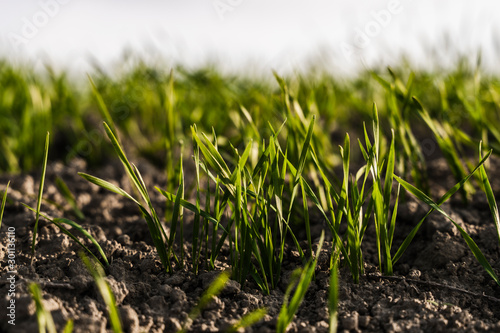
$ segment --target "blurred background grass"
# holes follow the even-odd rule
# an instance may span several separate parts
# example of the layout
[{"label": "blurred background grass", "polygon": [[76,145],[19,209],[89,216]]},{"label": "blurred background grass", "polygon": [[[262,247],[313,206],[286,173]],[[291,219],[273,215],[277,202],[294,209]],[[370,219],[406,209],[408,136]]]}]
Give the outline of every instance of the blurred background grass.
[{"label": "blurred background grass", "polygon": [[[390,128],[406,128],[409,133],[415,132],[418,145],[432,144],[432,134],[409,99],[415,95],[425,107],[433,120],[441,124],[460,152],[469,147],[476,149],[480,139],[498,155],[500,148],[498,130],[500,123],[500,84],[498,76],[490,75],[481,70],[480,57],[475,67],[464,58],[450,71],[431,72],[420,70],[413,72],[403,60],[398,67],[367,70],[349,78],[339,78],[313,67],[306,73],[289,74],[285,79],[292,108],[299,118],[318,115],[315,133],[326,162],[333,167],[338,160],[337,144],[341,144],[344,133],[361,134],[363,122],[371,121],[372,103],[376,102],[379,109],[383,133],[390,137]],[[173,69],[147,64],[138,57],[132,57],[111,75],[96,66],[90,75],[129,149],[139,156],[143,156],[159,167],[164,167],[168,160],[178,156],[179,142],[187,138],[190,125],[195,124],[206,134],[216,131],[220,147],[241,146],[251,139],[257,140],[270,134],[268,122],[276,129],[287,116],[280,88],[272,74],[258,76],[227,74],[212,65],[190,70],[179,65]],[[51,131],[51,158],[68,162],[77,155],[95,166],[103,163],[110,152],[110,148],[103,135],[101,122],[103,118],[89,82],[76,81],[69,78],[65,71],[55,71],[49,66],[37,71],[28,65],[16,66],[4,60],[0,64],[0,170],[4,172],[30,171],[42,164],[42,143],[47,131]],[[249,126],[248,114],[254,125]]]}]

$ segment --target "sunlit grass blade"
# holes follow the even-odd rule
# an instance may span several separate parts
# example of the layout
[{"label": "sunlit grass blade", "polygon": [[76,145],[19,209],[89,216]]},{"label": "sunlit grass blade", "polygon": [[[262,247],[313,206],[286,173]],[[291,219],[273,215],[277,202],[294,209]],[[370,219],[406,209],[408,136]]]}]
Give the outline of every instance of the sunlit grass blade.
[{"label": "sunlit grass blade", "polygon": [[123,165],[131,181],[134,186],[139,192],[146,203],[149,203],[149,197],[146,189],[142,185],[136,174],[132,165],[128,160],[123,149],[122,148],[117,138],[114,133],[105,121],[103,124],[108,137],[113,145],[115,151]]},{"label": "sunlit grass blade", "polygon": [[196,275],[198,271],[199,260],[198,253],[199,231],[201,204],[201,200],[200,195],[201,191],[200,184],[200,159],[199,155],[200,149],[197,143],[193,149],[194,151],[195,175],[196,182],[195,184],[196,188],[196,192],[195,205],[196,208],[194,212],[195,214],[193,223],[192,246],[192,257],[193,271]]},{"label": "sunlit grass blade", "polygon": [[245,315],[236,323],[227,330],[226,333],[235,333],[239,331],[240,329],[244,329],[250,327],[261,320],[267,313],[267,309],[263,308],[258,308]]},{"label": "sunlit grass blade", "polygon": [[[205,211],[200,209],[199,213],[202,217],[207,219],[213,223],[218,224],[218,228],[222,228],[223,231],[227,232],[222,225],[220,225],[218,220]],[[179,203],[183,207],[189,210],[194,213],[196,213],[197,209],[195,205],[181,198]],[[174,194],[168,192],[157,187],[155,187],[157,191],[161,193],[163,195],[169,200],[173,202],[175,202],[177,198]]]},{"label": "sunlit grass blade", "polygon": [[333,268],[331,270],[330,274],[329,299],[328,303],[329,315],[329,333],[336,333],[338,324],[338,303],[339,299],[338,294],[338,261],[334,260]]},{"label": "sunlit grass blade", "polygon": [[143,200],[147,205],[146,207],[141,203],[130,195],[118,187],[104,180],[83,173],[79,173],[82,177],[95,184],[127,198],[131,200],[137,205],[146,221],[154,244],[164,268],[169,272],[172,270],[170,258],[166,244],[168,244],[169,240],[150,199],[146,186],[138,169],[132,164],[128,160],[121,146],[113,132],[106,122],[104,122],[104,127],[108,137],[113,145],[114,149],[125,169],[134,188],[138,190]]},{"label": "sunlit grass blade", "polygon": [[8,190],[10,183],[10,181],[9,181],[4,191],[1,205],[0,210],[0,228],[2,223],[3,217],[7,196]]},{"label": "sunlit grass blade", "polygon": [[[172,247],[175,239],[177,228],[177,224],[179,219],[182,215],[182,207],[180,202],[184,197],[184,176],[182,162],[182,156],[179,161],[179,187],[177,191],[173,209],[172,214],[171,227],[168,245],[168,250],[170,254],[170,252]],[[183,241],[181,238],[181,251],[183,251]],[[183,257],[181,254],[181,261]],[[180,222],[182,225],[182,220]],[[183,264],[181,262],[181,267]]]},{"label": "sunlit grass blade", "polygon": [[117,133],[116,128],[114,122],[104,101],[95,84],[90,75],[87,74],[88,79],[90,83],[92,91],[97,101],[98,106],[105,120],[112,128],[114,133]]},{"label": "sunlit grass blade", "polygon": [[81,172],[79,172],[78,175],[90,182],[98,186],[108,190],[117,194],[121,195],[139,205],[140,203],[134,198],[129,194],[122,189],[115,185],[109,182],[94,176]]},{"label": "sunlit grass blade", "polygon": [[96,265],[89,260],[86,256],[82,254],[81,258],[87,268],[91,274],[96,284],[100,294],[106,305],[112,329],[114,333],[122,333],[122,328],[120,316],[116,304],[115,297],[108,282],[104,279],[105,275],[103,270],[101,266]]},{"label": "sunlit grass blade", "polygon": [[397,214],[399,201],[400,191],[400,184],[398,184],[398,186],[396,196],[396,200],[394,205],[392,214],[391,219],[388,236],[389,246],[389,248],[392,248],[392,245],[394,236],[396,221]]},{"label": "sunlit grass blade", "polygon": [[[445,126],[444,126],[437,120],[432,118],[416,97],[413,97],[413,100],[416,105],[421,117],[432,131],[443,154],[454,176],[457,181],[463,178],[467,173],[463,166],[456,148],[452,139]],[[466,184],[460,189],[463,202],[468,203],[468,198],[474,191],[473,185]],[[453,127],[449,126],[447,127],[451,128]]]},{"label": "sunlit grass blade", "polygon": [[429,197],[424,193],[410,184],[401,179],[398,179],[398,182],[408,191],[422,201],[430,206],[435,210],[439,212],[443,215],[455,225],[466,242],[470,249],[473,254],[486,271],[495,281],[500,286],[500,281],[493,270],[486,258],[476,244],[463,228],[458,225],[446,212],[441,209],[439,204],[437,204]]},{"label": "sunlit grass blade", "polygon": [[49,140],[50,134],[47,132],[46,136],[43,161],[41,178],[40,179],[40,184],[37,199],[36,213],[35,224],[33,231],[32,248],[32,252],[31,250],[32,255],[31,262],[33,263],[35,252],[36,241],[41,207],[43,192],[44,185],[46,172],[48,156],[49,146]]},{"label": "sunlit grass blade", "polygon": [[65,333],[72,333],[74,328],[74,323],[72,319],[68,320],[62,332]]},{"label": "sunlit grass blade", "polygon": [[[83,248],[85,251],[104,267],[104,265],[108,266],[109,264],[108,260],[104,252],[101,247],[92,235],[88,231],[83,228],[77,223],[68,219],[64,218],[56,218],[52,219],[44,214],[40,212],[40,216],[52,223],[61,230],[61,232],[67,235]],[[74,228],[80,232],[91,241],[98,251],[102,258],[104,262],[104,264],[95,256],[93,252],[88,249],[83,243],[67,229],[62,226],[62,224],[67,224]],[[25,207],[34,212],[36,212],[36,210],[23,203]]]},{"label": "sunlit grass blade", "polygon": [[[489,151],[478,164],[473,170],[473,171],[464,178],[458,183],[456,184],[449,190],[437,201],[437,205],[441,205],[445,202],[463,186],[474,174],[485,162],[489,157],[493,151]],[[405,239],[394,256],[393,257],[393,263],[396,263],[404,253],[410,244],[423,223],[426,219],[434,210],[432,207],[427,213],[412,230]],[[405,183],[409,187],[414,188],[414,186],[408,183],[399,177],[394,174],[394,178],[406,189],[406,187],[402,184]]]},{"label": "sunlit grass blade", "polygon": [[57,333],[56,327],[51,314],[50,311],[46,310],[43,304],[43,298],[42,293],[40,287],[35,283],[33,282],[29,284],[29,290],[33,300],[35,303],[35,308],[38,325],[39,331],[41,333],[46,333],[44,332],[53,333]]},{"label": "sunlit grass blade", "polygon": [[193,140],[195,141],[197,146],[200,150],[210,166],[216,170],[224,179],[228,179],[232,176],[227,165],[215,146],[205,137],[205,141],[207,145],[202,142],[197,131],[196,125],[191,127]]},{"label": "sunlit grass blade", "polygon": [[[495,225],[499,241],[499,247],[500,245],[500,219],[499,212],[495,197],[489,180],[484,165],[481,165],[480,172],[483,188],[486,195],[487,199],[490,209]],[[482,146],[480,142],[479,149],[479,158],[482,159]],[[0,220],[1,222],[1,217]]]},{"label": "sunlit grass blade", "polygon": [[[291,280],[292,280],[285,293],[284,302],[279,315],[277,323],[276,332],[280,333],[284,333],[289,325],[302,302],[305,296],[313,277],[320,251],[321,251],[324,239],[324,231],[321,236],[316,254],[315,259],[308,262],[303,269],[299,269],[294,272]],[[290,300],[290,295],[295,287],[295,290]]]},{"label": "sunlit grass blade", "polygon": [[187,320],[184,324],[180,333],[188,331],[193,321],[200,315],[202,310],[208,305],[210,301],[222,291],[226,284],[229,279],[229,273],[223,271],[209,286],[199,300],[197,304],[190,312]]},{"label": "sunlit grass blade", "polygon": [[315,124],[316,116],[317,115],[313,115],[312,119],[309,125],[305,139],[303,143],[298,164],[296,178],[297,178],[295,182],[298,183],[298,178],[300,178],[303,172],[305,165],[307,156],[311,146],[311,140],[313,136],[314,124]]},{"label": "sunlit grass blade", "polygon": [[67,185],[63,180],[62,178],[58,177],[57,177],[55,182],[58,189],[62,195],[70,205],[72,208],[75,215],[79,220],[83,221],[85,218],[84,214],[82,213],[80,209],[79,209],[74,196],[69,189]]}]

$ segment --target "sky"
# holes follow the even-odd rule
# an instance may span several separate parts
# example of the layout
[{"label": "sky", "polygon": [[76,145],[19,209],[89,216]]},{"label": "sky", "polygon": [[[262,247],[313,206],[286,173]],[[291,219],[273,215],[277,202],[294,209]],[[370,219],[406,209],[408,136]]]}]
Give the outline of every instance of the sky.
[{"label": "sky", "polygon": [[356,1],[314,0],[162,0],[133,1],[129,0],[0,0],[0,56],[15,61],[28,61],[39,64],[45,62],[77,72],[85,72],[96,62],[104,67],[119,62],[126,49],[150,61],[160,60],[195,67],[213,61],[228,69],[241,70],[287,71],[307,68],[310,63],[319,64],[333,71],[348,73],[364,67],[376,65],[395,65],[404,54],[417,66],[451,66],[457,54],[465,54],[473,60],[481,49],[484,67],[499,71],[500,37],[500,1],[490,0],[467,1],[459,0],[362,0]]}]

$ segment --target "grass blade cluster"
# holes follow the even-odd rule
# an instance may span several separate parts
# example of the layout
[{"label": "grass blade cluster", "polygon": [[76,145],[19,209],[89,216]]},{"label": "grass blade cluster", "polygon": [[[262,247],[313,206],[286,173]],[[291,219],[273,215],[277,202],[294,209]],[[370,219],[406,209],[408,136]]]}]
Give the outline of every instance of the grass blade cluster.
[{"label": "grass blade cluster", "polygon": [[[284,246],[287,235],[291,236],[302,256],[304,255],[289,225],[294,207],[300,188],[305,186],[302,176],[313,133],[314,121],[313,117],[301,147],[299,159],[295,167],[287,158],[287,149],[283,150],[278,140],[278,136],[285,123],[276,131],[271,127],[273,133],[267,143],[264,142],[256,164],[253,168],[247,163],[254,144],[249,142],[241,155],[233,148],[234,159],[227,163],[218,149],[216,134],[212,134],[213,142],[204,134],[200,135],[194,125],[192,128],[194,159],[196,167],[196,204],[191,204],[166,191],[158,189],[168,200],[178,203],[195,214],[193,238],[193,270],[197,270],[203,243],[205,244],[205,257],[209,259],[209,267],[214,267],[214,263],[225,241],[228,240],[231,253],[231,261],[233,268],[233,277],[243,285],[248,275],[252,276],[262,289],[267,292],[274,288],[279,279],[282,261],[284,256]],[[201,170],[208,181],[205,202],[205,210],[201,210]],[[230,220],[225,227],[220,224],[225,211],[229,211]],[[285,187],[285,179],[290,171],[293,180],[289,187]],[[307,222],[308,207],[304,203],[303,212]],[[211,246],[208,246],[210,224],[212,225]],[[310,228],[306,223],[308,238],[310,242]],[[289,202],[287,211],[284,205],[285,197]],[[228,165],[235,163],[232,172]],[[216,192],[209,190],[212,183]],[[223,235],[217,235],[220,229]]]}]

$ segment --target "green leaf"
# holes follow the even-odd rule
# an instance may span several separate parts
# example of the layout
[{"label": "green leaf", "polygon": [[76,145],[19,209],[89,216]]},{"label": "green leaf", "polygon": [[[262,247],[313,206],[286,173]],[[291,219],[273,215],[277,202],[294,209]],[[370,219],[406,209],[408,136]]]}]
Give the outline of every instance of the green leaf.
[{"label": "green leaf", "polygon": [[117,309],[115,297],[110,286],[104,277],[104,272],[101,267],[93,264],[85,255],[81,254],[81,258],[87,268],[93,277],[98,289],[101,296],[106,304],[112,329],[114,333],[122,333],[121,321],[118,309]]},{"label": "green leaf", "polygon": [[[79,225],[77,223],[67,219],[62,218],[56,218],[52,219],[40,212],[40,216],[41,216],[49,221],[59,228],[63,233],[67,235],[72,239],[78,244],[99,263],[104,266],[98,258],[75,236],[68,230],[60,224],[67,224],[73,227],[83,233],[96,247],[98,251],[101,255],[106,265],[109,265],[107,258],[104,253],[102,249],[95,239],[84,229]],[[23,203],[21,204],[33,212],[36,212],[36,210]]]},{"label": "green leaf", "polygon": [[329,312],[329,333],[336,333],[338,324],[338,303],[339,299],[338,286],[338,264],[336,259],[330,273],[329,300],[328,304]]},{"label": "green leaf", "polygon": [[[279,333],[284,333],[289,325],[302,302],[309,287],[312,280],[319,255],[323,245],[324,237],[324,232],[322,232],[314,260],[308,262],[302,270],[296,270],[291,278],[291,282],[286,291],[283,305],[278,318],[276,330]],[[289,297],[294,287],[295,290],[290,300]]]},{"label": "green leaf", "polygon": [[107,181],[103,180],[99,178],[82,172],[78,172],[78,173],[81,177],[94,184],[98,186],[125,197],[130,200],[131,200],[138,205],[141,205],[138,201],[129,194],[122,189],[115,185]]},{"label": "green leaf", "polygon": [[239,331],[239,330],[243,328],[244,329],[250,327],[261,320],[267,313],[267,309],[265,308],[259,308],[257,309],[252,311],[243,316],[238,322],[229,328],[226,332],[227,333],[235,333]]},{"label": "green leaf", "polygon": [[9,181],[4,191],[3,197],[0,210],[0,227],[1,227],[3,216],[4,211],[7,197],[8,190],[10,183],[10,181]]},{"label": "green leaf", "polygon": [[223,272],[217,276],[208,288],[201,297],[196,306],[189,313],[187,321],[183,324],[183,328],[179,333],[185,332],[189,329],[192,322],[200,315],[202,310],[211,302],[213,298],[219,294],[223,289],[229,279],[229,273]]},{"label": "green leaf", "polygon": [[39,286],[33,282],[29,284],[29,288],[33,301],[34,299],[35,305],[36,315],[39,329],[39,333],[40,332],[46,333],[46,329],[49,333],[57,333],[56,327],[51,314],[48,310],[46,310],[43,304],[43,296]]},{"label": "green leaf", "polygon": [[[488,159],[492,152],[490,150],[478,164],[473,170],[473,171],[464,178],[458,183],[449,190],[438,200],[437,205],[441,205],[445,202],[465,184],[484,163]],[[412,230],[405,239],[394,256],[393,259],[393,263],[396,263],[404,253],[425,220],[434,210],[432,207],[428,212],[419,222]],[[394,174],[394,178],[406,189],[407,189],[411,194],[413,190],[416,193],[424,193],[417,189],[412,185],[395,175]],[[427,196],[424,194],[425,198]]]},{"label": "green leaf", "polygon": [[33,262],[35,251],[36,240],[41,207],[43,192],[44,185],[46,172],[48,156],[49,146],[49,132],[47,132],[46,137],[45,143],[43,163],[42,168],[42,172],[38,194],[37,199],[36,217],[35,221],[35,225],[33,230],[32,247],[32,262]]},{"label": "green leaf", "polygon": [[87,76],[91,85],[92,91],[93,92],[98,104],[100,110],[106,122],[110,124],[112,128],[114,133],[117,133],[116,128],[111,116],[105,103],[95,84],[89,74]]},{"label": "green leaf", "polygon": [[[484,192],[485,192],[490,209],[496,228],[500,246],[500,219],[499,212],[495,197],[489,180],[485,168],[482,164],[480,170],[481,179],[483,186]],[[479,149],[480,154],[479,156],[481,160],[482,150],[480,142]],[[1,222],[1,216],[0,219]]]},{"label": "green leaf", "polygon": [[59,191],[66,200],[69,203],[73,210],[77,218],[82,221],[86,218],[79,208],[73,195],[66,184],[63,180],[63,179],[58,176],[55,182],[57,187]]},{"label": "green leaf", "polygon": [[[441,199],[437,204],[429,197],[424,193],[410,184],[396,176],[395,176],[398,182],[407,190],[414,195],[420,200],[424,202],[430,206],[435,210],[439,212],[452,222],[457,228],[469,247],[473,254],[486,271],[494,280],[500,286],[500,281],[493,270],[491,266],[485,257],[476,244],[463,228],[462,228],[445,212],[439,207],[442,204]],[[484,157],[479,165],[474,169],[473,173],[484,163],[485,159]],[[470,178],[471,174],[465,178]],[[446,197],[447,193],[444,197]]]}]

